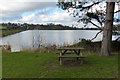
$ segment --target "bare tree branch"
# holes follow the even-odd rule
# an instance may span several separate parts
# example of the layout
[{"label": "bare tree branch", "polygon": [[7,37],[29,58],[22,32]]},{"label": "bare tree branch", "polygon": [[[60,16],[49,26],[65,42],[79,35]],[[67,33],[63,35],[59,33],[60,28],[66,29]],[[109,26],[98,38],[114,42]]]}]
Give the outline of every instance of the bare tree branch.
[{"label": "bare tree branch", "polygon": [[101,2],[96,2],[88,6],[82,8],[84,9],[88,8],[88,9],[95,5],[100,3]]},{"label": "bare tree branch", "polygon": [[120,38],[119,36],[115,41],[118,41]]},{"label": "bare tree branch", "polygon": [[120,10],[117,11],[113,13],[117,13],[120,12]]},{"label": "bare tree branch", "polygon": [[99,26],[95,24],[91,21],[88,21],[95,26],[102,31],[104,30]]},{"label": "bare tree branch", "polygon": [[103,31],[101,30],[94,36],[96,37],[94,37],[90,40],[94,40],[98,35],[99,34]]}]

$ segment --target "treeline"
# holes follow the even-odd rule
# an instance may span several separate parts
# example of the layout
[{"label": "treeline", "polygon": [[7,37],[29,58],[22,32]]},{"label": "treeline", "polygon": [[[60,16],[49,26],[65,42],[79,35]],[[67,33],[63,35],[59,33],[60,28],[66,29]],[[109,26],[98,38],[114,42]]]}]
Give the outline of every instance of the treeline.
[{"label": "treeline", "polygon": [[115,26],[114,24],[113,30],[115,30],[120,31],[120,24],[116,24]]},{"label": "treeline", "polygon": [[[75,27],[69,27],[69,26],[65,26],[60,24],[52,24],[52,23],[50,23],[45,25],[42,24],[28,24],[28,23],[23,23],[23,24],[20,24],[20,23],[2,23],[1,25],[2,25],[2,27],[4,27],[4,28],[2,28],[3,30],[76,30],[76,29],[80,29]],[[5,28],[6,27],[6,28]]]},{"label": "treeline", "polygon": [[60,24],[55,24],[51,23],[47,24],[34,24],[22,23],[24,24],[16,23],[12,23],[8,22],[10,23],[4,23],[0,24],[2,28],[0,29],[5,30],[99,30],[96,28],[83,28],[71,27]]},{"label": "treeline", "polygon": [[[71,27],[60,24],[55,24],[51,23],[47,24],[34,24],[22,23],[24,24],[18,23],[12,23],[8,22],[10,23],[1,23],[0,26],[0,30],[98,30],[98,28],[90,28],[82,27],[81,25],[81,28],[75,27]],[[114,25],[113,30],[115,30],[120,31],[120,24],[116,25]]]}]

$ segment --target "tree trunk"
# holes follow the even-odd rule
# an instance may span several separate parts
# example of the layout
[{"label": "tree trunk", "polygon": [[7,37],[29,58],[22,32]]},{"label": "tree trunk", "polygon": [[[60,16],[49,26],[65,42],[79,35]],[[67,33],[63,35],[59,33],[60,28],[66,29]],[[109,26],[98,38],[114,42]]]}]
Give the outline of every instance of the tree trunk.
[{"label": "tree trunk", "polygon": [[110,56],[111,54],[111,48],[112,36],[112,32],[113,22],[114,12],[115,2],[107,2],[106,14],[105,23],[103,31],[103,38],[102,43],[100,56]]}]

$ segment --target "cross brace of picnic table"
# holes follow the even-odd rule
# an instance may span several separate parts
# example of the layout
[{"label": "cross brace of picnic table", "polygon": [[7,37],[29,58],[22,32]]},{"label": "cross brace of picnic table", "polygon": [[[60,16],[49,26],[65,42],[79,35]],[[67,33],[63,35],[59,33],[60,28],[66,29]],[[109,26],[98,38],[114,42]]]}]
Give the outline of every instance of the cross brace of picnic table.
[{"label": "cross brace of picnic table", "polygon": [[[84,58],[86,57],[82,56],[82,53],[80,57],[79,54],[80,56],[80,50],[83,50],[85,48],[60,48],[57,50],[60,50],[60,57],[59,55],[60,66],[62,63],[62,58],[77,58],[78,61],[79,59],[80,58]],[[77,55],[78,56],[63,56],[64,54],[68,54],[69,53],[73,53]],[[73,52],[66,52],[68,51],[75,51]]]}]

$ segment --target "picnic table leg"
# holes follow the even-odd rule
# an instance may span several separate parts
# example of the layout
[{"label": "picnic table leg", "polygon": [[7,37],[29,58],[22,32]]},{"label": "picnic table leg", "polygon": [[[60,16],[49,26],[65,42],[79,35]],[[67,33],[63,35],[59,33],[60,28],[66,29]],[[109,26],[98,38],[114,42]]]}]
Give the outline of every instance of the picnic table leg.
[{"label": "picnic table leg", "polygon": [[81,52],[80,51],[79,49],[78,51],[78,55],[83,56]]},{"label": "picnic table leg", "polygon": [[59,60],[60,62],[60,58],[59,56]]},{"label": "picnic table leg", "polygon": [[[59,57],[60,65],[62,65],[62,59],[63,58]],[[62,56],[62,52],[61,51],[60,56]]]},{"label": "picnic table leg", "polygon": [[[81,50],[75,51],[77,50],[73,50],[79,57],[80,51]],[[78,56],[77,59],[78,60],[79,60]]]},{"label": "picnic table leg", "polygon": [[76,51],[77,50],[72,50],[76,53],[75,54],[79,55],[80,54],[80,50]]},{"label": "picnic table leg", "polygon": [[80,55],[80,50],[78,50],[78,55]]},{"label": "picnic table leg", "polygon": [[77,59],[78,60],[79,60],[78,56]]},{"label": "picnic table leg", "polygon": [[[60,56],[64,55],[67,51],[66,49],[65,51],[61,51],[60,54]],[[61,57],[59,58],[60,64],[61,66],[62,64],[62,58]]]},{"label": "picnic table leg", "polygon": [[63,51],[61,56],[65,54],[67,51],[68,50],[65,50]]},{"label": "picnic table leg", "polygon": [[60,65],[62,65],[62,59],[60,57]]}]

